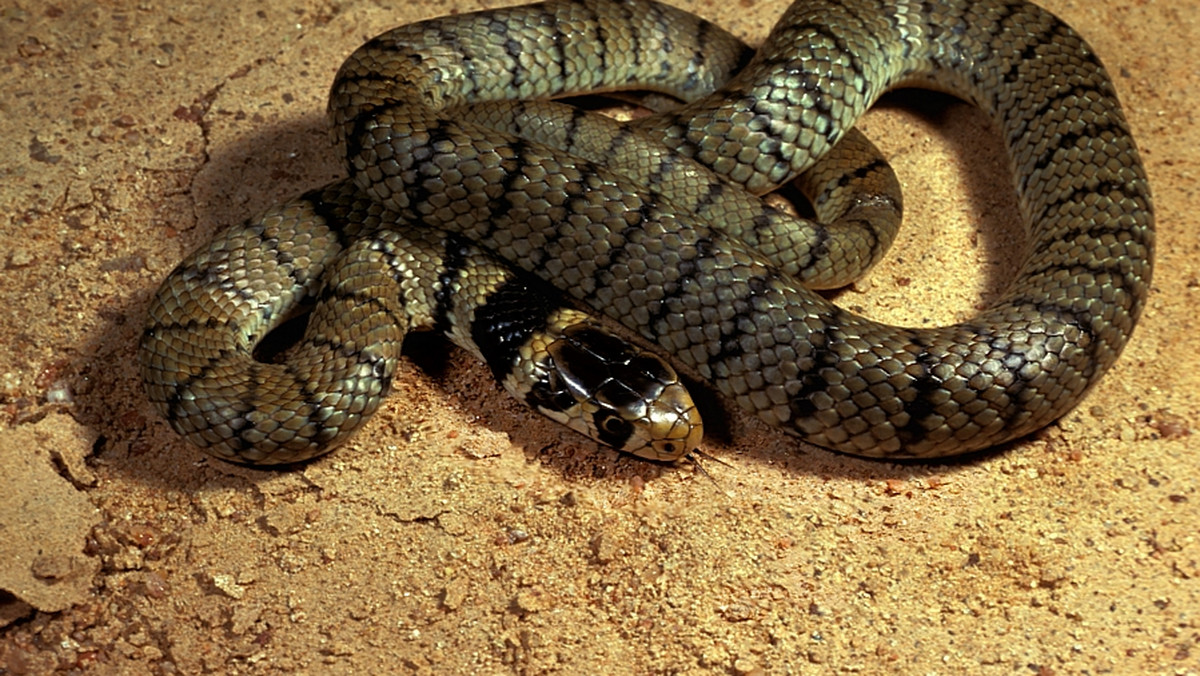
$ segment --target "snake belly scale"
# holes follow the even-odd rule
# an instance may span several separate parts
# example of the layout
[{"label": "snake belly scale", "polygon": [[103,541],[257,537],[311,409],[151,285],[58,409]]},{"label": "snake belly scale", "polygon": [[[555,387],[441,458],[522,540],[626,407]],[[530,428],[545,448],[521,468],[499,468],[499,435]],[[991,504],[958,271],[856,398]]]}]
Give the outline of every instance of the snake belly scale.
[{"label": "snake belly scale", "polygon": [[[346,153],[352,187],[399,221],[450,232],[618,321],[684,369],[765,420],[820,446],[851,454],[890,458],[940,457],[982,449],[1031,433],[1069,411],[1117,358],[1145,305],[1151,277],[1154,229],[1148,182],[1112,83],[1090,47],[1064,22],[1025,0],[798,0],[786,12],[748,64],[725,33],[685,13],[645,0],[553,0],[547,3],[448,17],[394,29],[365,44],[344,63],[331,89],[330,112],[336,144]],[[804,287],[779,261],[703,217],[700,205],[729,186],[760,194],[810,170],[854,135],[853,124],[883,92],[904,85],[944,90],[982,107],[999,131],[1009,155],[1021,215],[1029,230],[1029,254],[1000,302],[963,323],[931,330],[884,326],[837,307]],[[632,130],[707,168],[721,189],[667,194],[601,164],[465,120],[460,107],[487,101],[544,98],[632,87],[661,91],[687,101],[681,108],[634,123]],[[188,325],[189,331],[174,334],[175,352],[192,352],[230,327],[208,320],[214,300],[178,304],[167,318],[159,293],[140,352],[152,399],[177,430],[203,435],[213,416],[183,419],[183,392],[199,375],[176,378],[175,354],[162,348],[167,325]],[[248,298],[254,281],[209,280],[211,286]],[[252,434],[240,436],[233,459],[257,463]],[[215,357],[201,368],[205,376],[228,367]],[[174,276],[164,284],[201,284]]]}]

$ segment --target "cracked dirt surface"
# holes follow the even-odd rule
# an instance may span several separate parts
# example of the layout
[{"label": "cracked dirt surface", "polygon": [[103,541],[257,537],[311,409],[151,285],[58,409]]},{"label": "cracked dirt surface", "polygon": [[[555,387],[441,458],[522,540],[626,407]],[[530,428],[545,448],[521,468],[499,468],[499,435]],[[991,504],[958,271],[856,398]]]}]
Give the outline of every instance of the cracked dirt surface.
[{"label": "cracked dirt surface", "polygon": [[[1160,223],[1158,266],[1149,308],[1124,357],[1081,407],[1049,429],[993,453],[955,464],[902,466],[843,457],[811,449],[736,412],[705,446],[711,480],[689,467],[655,466],[606,451],[524,410],[493,385],[484,367],[429,340],[414,346],[392,398],[358,438],[327,458],[287,471],[257,471],[213,461],[174,436],[143,399],[134,356],[148,299],[167,271],[218,228],[341,175],[325,139],[324,96],[337,65],[361,41],[400,22],[482,7],[472,2],[18,2],[0,8],[0,304],[0,562],[0,673],[267,673],[320,671],[702,673],[1200,673],[1200,500],[1195,455],[1200,365],[1193,308],[1200,294],[1200,224],[1190,204],[1200,157],[1197,123],[1200,2],[1043,0],[1087,37],[1112,71],[1150,172]],[[906,227],[885,264],[837,301],[881,319],[920,325],[960,318],[1001,289],[1021,242],[999,143],[980,114],[942,97],[901,94],[871,113],[863,127],[891,156],[906,190]],[[782,2],[678,2],[756,42],[783,8]]]}]

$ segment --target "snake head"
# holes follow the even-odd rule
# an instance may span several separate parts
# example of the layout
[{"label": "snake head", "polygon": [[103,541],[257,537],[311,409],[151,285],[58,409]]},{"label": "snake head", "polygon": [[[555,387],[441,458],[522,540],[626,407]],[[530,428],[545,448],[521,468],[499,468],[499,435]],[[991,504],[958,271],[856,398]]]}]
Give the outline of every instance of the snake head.
[{"label": "snake head", "polygon": [[601,443],[645,459],[670,462],[678,459],[697,447],[703,435],[702,420],[689,392],[672,367],[660,358],[617,337],[587,318],[555,331],[544,344],[536,346],[540,351],[538,375],[522,396],[530,405],[549,417]]}]

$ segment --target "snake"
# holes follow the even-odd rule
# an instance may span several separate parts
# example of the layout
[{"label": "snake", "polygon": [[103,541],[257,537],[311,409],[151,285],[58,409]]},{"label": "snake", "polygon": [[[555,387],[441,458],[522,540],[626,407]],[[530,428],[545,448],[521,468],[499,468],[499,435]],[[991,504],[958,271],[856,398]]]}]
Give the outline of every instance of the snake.
[{"label": "snake", "polygon": [[[543,3],[448,16],[398,27],[363,44],[341,65],[330,92],[332,141],[345,158],[349,177],[220,233],[170,274],[152,302],[138,357],[149,398],[177,432],[220,458],[254,464],[287,463],[319,455],[343,441],[380,403],[395,369],[391,355],[409,328],[436,328],[461,339],[502,377],[528,356],[540,364],[566,327],[563,312],[588,309],[608,319],[575,318],[590,343],[556,351],[567,357],[508,388],[535,405],[578,412],[559,397],[529,397],[550,382],[574,381],[585,400],[604,381],[576,357],[584,353],[614,373],[641,426],[676,430],[649,457],[673,458],[699,440],[699,426],[670,366],[787,433],[835,452],[889,460],[942,458],[990,448],[1039,431],[1075,407],[1121,354],[1146,304],[1152,278],[1154,219],[1148,179],[1112,81],[1090,46],[1064,21],[1027,0],[796,0],[753,54],[714,24],[650,0],[553,0]],[[837,306],[813,290],[869,268],[891,241],[891,229],[868,221],[899,214],[900,202],[854,124],[885,92],[904,86],[946,92],[982,108],[1000,134],[1028,241],[1026,255],[1001,298],[965,321],[937,328],[907,328],[874,321]],[[599,123],[591,150],[576,149],[572,136],[594,118],[541,100],[632,88],[678,98],[682,105],[630,123]],[[745,203],[798,177],[817,206],[833,202],[854,233],[842,241],[826,227],[776,234],[773,211]],[[296,362],[264,365],[250,354],[264,333],[307,303],[317,305]],[[510,284],[522,288],[508,300],[527,309],[497,330],[510,337],[500,365],[479,328]],[[544,115],[556,141],[519,135]],[[647,159],[648,171],[606,163],[618,155]],[[845,185],[863,177],[886,187],[847,193]],[[591,423],[577,427],[614,446]]]}]

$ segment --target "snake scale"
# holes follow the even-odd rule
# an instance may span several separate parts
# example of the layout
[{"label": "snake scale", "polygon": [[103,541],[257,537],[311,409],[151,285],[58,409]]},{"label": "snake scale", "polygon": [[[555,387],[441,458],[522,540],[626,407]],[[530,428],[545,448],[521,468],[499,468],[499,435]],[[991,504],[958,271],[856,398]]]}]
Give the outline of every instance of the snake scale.
[{"label": "snake scale", "polygon": [[[1151,279],[1154,225],[1147,178],[1109,76],[1084,40],[1058,18],[1025,0],[797,0],[750,59],[727,33],[682,11],[645,0],[552,0],[546,3],[452,16],[396,28],[364,44],[343,64],[332,87],[329,108],[335,142],[345,153],[350,177],[226,231],[168,276],[152,306],[139,357],[150,398],[177,431],[222,458],[251,463],[289,462],[320,454],[346,437],[386,393],[405,326],[456,333],[502,376],[507,369],[470,337],[510,280],[543,297],[534,276],[616,321],[680,367],[771,424],[833,451],[883,458],[933,458],[982,449],[1031,433],[1071,410],[1120,354],[1145,304]],[[850,216],[859,229],[849,259],[826,229],[753,241],[771,217],[755,213],[729,229],[708,212],[719,196],[766,192],[799,175],[835,194],[829,160],[862,141],[851,126],[886,90],[910,86],[946,91],[982,108],[998,129],[1010,159],[1019,208],[1029,234],[1028,256],[998,303],[957,325],[930,329],[890,327],[839,308],[805,287],[812,268],[868,267],[890,241],[889,230]],[[662,92],[686,102],[680,107],[603,133],[590,158],[573,153],[573,112],[543,131],[569,139],[555,143],[515,135],[530,124],[528,100],[631,88]],[[307,299],[319,304],[297,358],[308,366],[247,365],[253,342]],[[653,154],[647,177],[600,162],[637,137],[631,157]],[[877,198],[840,198],[842,210],[900,212],[885,187]],[[631,378],[656,396],[674,387],[670,374],[645,364]],[[461,282],[468,257],[479,260],[476,277],[501,279],[476,288]],[[508,322],[509,358],[535,330]],[[553,327],[561,302],[526,314]],[[676,184],[663,175],[678,164],[689,177]],[[856,177],[888,171],[865,159]],[[667,425],[692,415],[685,401]],[[690,446],[698,436],[694,427],[676,436]],[[412,272],[414,259],[425,259],[430,274]],[[469,301],[454,296],[466,287],[479,289]]]}]

